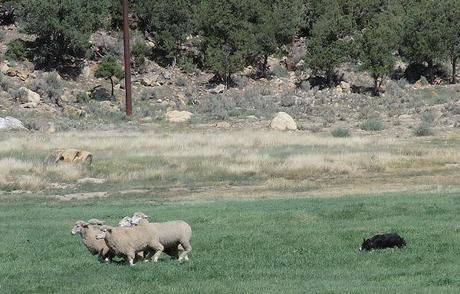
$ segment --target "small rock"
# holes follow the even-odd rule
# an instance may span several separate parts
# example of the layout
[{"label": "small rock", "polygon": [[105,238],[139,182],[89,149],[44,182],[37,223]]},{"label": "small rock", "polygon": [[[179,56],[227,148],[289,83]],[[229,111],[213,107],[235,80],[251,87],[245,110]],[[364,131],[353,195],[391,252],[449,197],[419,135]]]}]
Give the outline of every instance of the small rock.
[{"label": "small rock", "polygon": [[190,120],[193,114],[190,112],[186,111],[182,111],[172,110],[174,111],[169,111],[166,113],[166,117],[167,121],[171,122],[182,123],[180,122],[185,122]]},{"label": "small rock", "polygon": [[227,122],[223,121],[219,122],[217,122],[216,125],[217,128],[225,129],[229,129],[231,128],[231,124]]},{"label": "small rock", "polygon": [[208,92],[214,94],[219,94],[224,92],[226,88],[226,86],[222,84],[217,85],[215,88],[212,89],[209,89]]},{"label": "small rock", "polygon": [[162,73],[163,78],[167,80],[170,80],[171,78],[172,77],[170,72],[164,71]]},{"label": "small rock", "polygon": [[69,89],[65,89],[63,94],[62,94],[60,98],[62,102],[67,102],[65,103],[74,102],[75,98],[75,97]]},{"label": "small rock", "polygon": [[55,125],[54,122],[48,122],[48,127],[46,131],[46,132],[52,134],[50,133],[55,133],[56,131]]},{"label": "small rock", "polygon": [[271,129],[282,130],[297,130],[297,125],[293,118],[288,114],[284,112],[279,112],[272,121],[270,125]]},{"label": "small rock", "polygon": [[20,105],[22,106],[20,107],[27,109],[33,109],[37,107],[38,105],[38,103],[34,102],[28,102]]},{"label": "small rock", "polygon": [[145,123],[149,123],[153,121],[153,118],[150,116],[146,116],[148,117],[144,117],[140,119],[140,122]]},{"label": "small rock", "polygon": [[6,74],[10,68],[9,67],[6,63],[1,63],[0,66],[0,72],[4,74]]},{"label": "small rock", "polygon": [[81,184],[103,184],[107,181],[105,179],[91,178],[81,178],[83,179],[78,179],[77,182]]},{"label": "small rock", "polygon": [[343,93],[351,93],[351,85],[348,83],[344,81],[343,80],[340,84],[341,90],[342,88]]},{"label": "small rock", "polygon": [[64,112],[68,114],[77,116],[78,117],[83,117],[86,113],[85,111],[76,107],[68,105],[67,104],[64,108]]}]

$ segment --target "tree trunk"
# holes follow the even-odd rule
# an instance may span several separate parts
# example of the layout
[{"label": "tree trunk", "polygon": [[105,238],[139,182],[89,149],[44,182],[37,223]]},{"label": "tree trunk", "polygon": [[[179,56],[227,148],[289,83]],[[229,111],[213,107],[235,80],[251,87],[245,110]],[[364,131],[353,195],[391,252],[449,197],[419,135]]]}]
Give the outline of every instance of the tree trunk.
[{"label": "tree trunk", "polygon": [[113,101],[114,95],[114,84],[113,77],[110,77],[111,85],[111,98]]},{"label": "tree trunk", "polygon": [[373,92],[374,96],[378,96],[380,88],[379,83],[379,75],[375,75],[373,76],[374,80],[374,85]]},{"label": "tree trunk", "polygon": [[454,57],[452,60],[452,78],[451,82],[452,84],[456,84],[456,74],[457,58],[459,57]]},{"label": "tree trunk", "polygon": [[428,61],[428,79],[430,84],[433,84],[434,82],[434,73],[433,68],[434,64],[433,61]]},{"label": "tree trunk", "polygon": [[268,54],[264,54],[264,60],[262,66],[262,76],[265,77],[266,77],[267,68],[268,60]]},{"label": "tree trunk", "polygon": [[334,71],[332,69],[328,69],[326,72],[326,76],[328,87],[331,88],[334,86]]}]

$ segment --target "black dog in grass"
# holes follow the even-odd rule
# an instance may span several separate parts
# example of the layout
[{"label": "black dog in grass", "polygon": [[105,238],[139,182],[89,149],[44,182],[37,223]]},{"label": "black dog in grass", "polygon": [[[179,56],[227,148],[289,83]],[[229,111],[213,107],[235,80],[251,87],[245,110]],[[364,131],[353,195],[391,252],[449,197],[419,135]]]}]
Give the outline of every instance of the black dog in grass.
[{"label": "black dog in grass", "polygon": [[397,234],[393,233],[389,233],[391,234],[386,234],[376,235],[369,239],[364,239],[362,244],[360,248],[360,251],[369,251],[375,249],[381,249],[398,247],[399,248],[406,246],[406,242],[402,237]]}]

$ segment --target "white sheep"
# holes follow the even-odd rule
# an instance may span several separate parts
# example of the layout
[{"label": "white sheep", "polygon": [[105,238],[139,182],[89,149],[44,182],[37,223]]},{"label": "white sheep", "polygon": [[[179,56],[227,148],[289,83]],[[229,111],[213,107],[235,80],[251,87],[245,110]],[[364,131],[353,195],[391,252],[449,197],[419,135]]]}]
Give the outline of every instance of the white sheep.
[{"label": "white sheep", "polygon": [[101,262],[105,262],[110,261],[113,255],[109,248],[103,240],[97,240],[95,235],[99,233],[99,229],[103,222],[96,219],[91,219],[88,223],[80,220],[76,222],[74,226],[71,231],[71,234],[74,235],[79,234],[84,244],[92,255],[98,255],[98,257]]},{"label": "white sheep", "polygon": [[138,252],[150,252],[155,251],[155,254],[151,258],[156,262],[164,247],[161,243],[158,242],[158,238],[154,234],[151,229],[146,226],[127,227],[114,227],[103,225],[105,226],[100,227],[100,232],[95,238],[99,240],[104,240],[106,244],[115,255],[123,257],[130,266],[134,265],[134,260]]},{"label": "white sheep", "polygon": [[130,217],[126,216],[121,220],[119,221],[118,225],[121,227],[130,227],[132,226],[131,221],[132,219]]},{"label": "white sheep", "polygon": [[158,223],[149,223],[147,219],[148,216],[139,212],[135,212],[131,220],[131,224],[141,226],[149,227],[152,231],[155,237],[157,237],[159,242],[164,246],[164,252],[169,255],[176,258],[180,261],[184,260],[189,261],[188,254],[192,249],[191,243],[192,231],[190,225],[184,221],[180,220]]}]

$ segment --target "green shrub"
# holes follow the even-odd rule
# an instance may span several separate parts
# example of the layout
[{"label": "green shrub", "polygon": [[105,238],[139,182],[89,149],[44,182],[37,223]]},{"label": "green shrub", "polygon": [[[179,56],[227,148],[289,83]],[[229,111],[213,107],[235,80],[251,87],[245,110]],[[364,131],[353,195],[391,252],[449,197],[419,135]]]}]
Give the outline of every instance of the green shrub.
[{"label": "green shrub", "polygon": [[430,126],[433,125],[434,121],[435,121],[435,117],[434,113],[430,112],[426,112],[421,115],[421,119],[422,123],[424,123]]},{"label": "green shrub", "polygon": [[62,79],[57,72],[46,72],[41,74],[37,75],[36,79],[32,80],[33,81],[28,84],[28,88],[37,93],[43,98],[48,101],[59,104],[60,102],[60,98],[64,91],[65,82]]},{"label": "green shrub", "polygon": [[362,130],[369,131],[380,131],[384,129],[384,125],[383,122],[376,118],[369,118],[360,125],[360,127]]},{"label": "green shrub", "polygon": [[434,133],[430,125],[424,122],[421,122],[413,131],[414,135],[418,137],[426,136],[430,136],[434,134]]},{"label": "green shrub", "polygon": [[180,76],[176,78],[175,83],[177,86],[181,87],[185,87],[187,84],[187,79],[183,77]]},{"label": "green shrub", "polygon": [[227,119],[231,116],[235,115],[236,102],[234,101],[233,97],[229,96],[207,96],[200,105],[200,109],[198,110],[202,113],[205,113],[212,117],[216,119],[223,120]]},{"label": "green shrub", "polygon": [[89,101],[90,99],[89,95],[85,92],[81,92],[77,94],[76,98],[76,102],[79,103],[85,103]]},{"label": "green shrub", "polygon": [[178,65],[178,67],[186,73],[189,74],[194,74],[198,73],[198,67],[193,63],[193,59],[192,58],[182,57],[184,58],[180,58],[177,65]]},{"label": "green shrub", "polygon": [[309,81],[304,81],[300,84],[300,88],[304,91],[309,91],[311,89],[311,85]]},{"label": "green shrub", "polygon": [[26,59],[26,48],[24,44],[24,41],[17,39],[12,41],[7,44],[7,50],[5,54],[6,58],[10,60],[22,61]]},{"label": "green shrub", "polygon": [[350,137],[351,135],[351,133],[349,129],[345,128],[342,128],[338,127],[340,128],[335,128],[335,129],[331,131],[332,136],[334,137],[343,138]]},{"label": "green shrub", "polygon": [[273,76],[281,78],[282,77],[286,77],[290,74],[289,73],[286,67],[281,65],[277,65],[276,67],[275,65],[271,71],[271,73]]},{"label": "green shrub", "polygon": [[140,71],[141,71],[145,68],[145,64],[146,56],[148,51],[148,47],[147,46],[143,40],[135,42],[132,48],[132,54],[134,62],[133,63],[134,68]]}]

